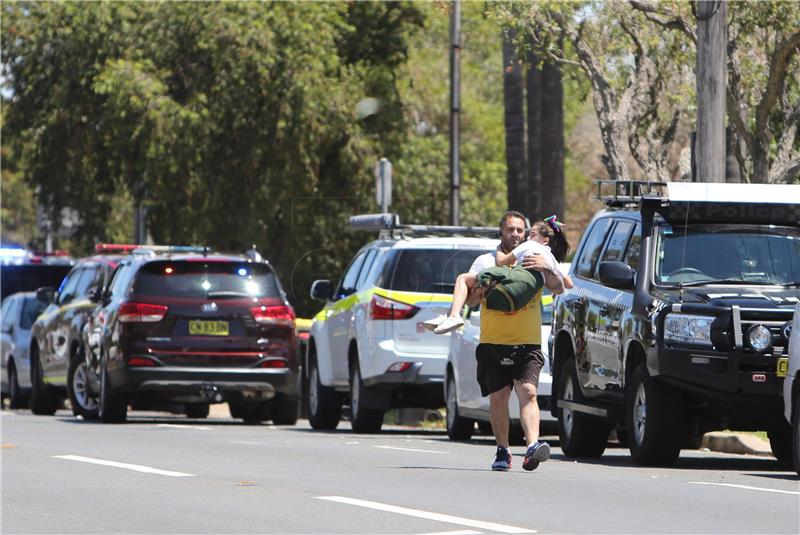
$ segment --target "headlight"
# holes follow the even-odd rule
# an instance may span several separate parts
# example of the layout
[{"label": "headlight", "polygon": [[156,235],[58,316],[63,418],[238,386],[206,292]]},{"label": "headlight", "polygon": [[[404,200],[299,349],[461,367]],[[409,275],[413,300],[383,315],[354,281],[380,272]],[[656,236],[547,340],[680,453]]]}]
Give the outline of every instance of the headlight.
[{"label": "headlight", "polygon": [[762,325],[755,325],[749,329],[747,333],[747,338],[751,347],[757,351],[766,351],[772,344],[772,335],[768,328]]},{"label": "headlight", "polygon": [[715,318],[713,317],[688,315],[684,314],[668,314],[665,319],[664,324],[664,336],[665,340],[685,343],[699,345],[711,346],[710,331],[711,325]]}]

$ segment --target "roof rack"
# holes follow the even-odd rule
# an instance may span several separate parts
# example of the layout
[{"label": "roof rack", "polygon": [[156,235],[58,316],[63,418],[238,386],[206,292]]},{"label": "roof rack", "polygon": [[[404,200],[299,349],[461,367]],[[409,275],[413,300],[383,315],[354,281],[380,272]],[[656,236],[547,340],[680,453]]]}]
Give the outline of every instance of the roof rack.
[{"label": "roof rack", "polygon": [[462,234],[486,236],[496,238],[499,230],[495,227],[457,226],[400,224],[399,214],[387,213],[378,214],[363,214],[349,217],[350,230],[378,231],[381,238],[387,238],[396,236],[403,237],[413,234]]},{"label": "roof rack", "polygon": [[[644,196],[665,197],[667,182],[632,180],[605,180],[599,179],[594,181],[597,186],[597,191],[595,199],[604,201],[607,206],[612,207],[628,207],[637,205]],[[612,193],[607,193],[610,188]],[[604,195],[604,188],[606,192]]]}]

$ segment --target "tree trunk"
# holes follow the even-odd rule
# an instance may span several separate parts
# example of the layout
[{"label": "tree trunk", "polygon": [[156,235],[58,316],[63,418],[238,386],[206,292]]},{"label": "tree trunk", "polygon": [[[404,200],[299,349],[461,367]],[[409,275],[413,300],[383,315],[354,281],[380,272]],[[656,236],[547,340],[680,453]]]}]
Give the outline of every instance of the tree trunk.
[{"label": "tree trunk", "polygon": [[522,70],[518,61],[516,50],[512,41],[513,35],[507,36],[503,34],[503,63],[504,111],[506,142],[507,188],[508,209],[517,210],[528,216],[529,212],[525,165],[525,136]]},{"label": "tree trunk", "polygon": [[542,74],[541,123],[542,124],[541,149],[542,173],[541,212],[538,217],[540,218],[555,214],[563,220],[565,207],[564,162],[564,124],[563,101],[563,87],[560,67],[554,63],[548,62],[543,65]]},{"label": "tree trunk", "polygon": [[526,93],[527,115],[527,147],[528,195],[527,200],[529,212],[525,212],[532,222],[542,217],[541,211],[547,209],[542,198],[543,179],[542,144],[543,131],[547,128],[548,123],[543,121],[542,100],[543,102],[542,71],[539,65],[540,58],[533,52],[529,52],[527,59],[529,66],[527,73]]}]

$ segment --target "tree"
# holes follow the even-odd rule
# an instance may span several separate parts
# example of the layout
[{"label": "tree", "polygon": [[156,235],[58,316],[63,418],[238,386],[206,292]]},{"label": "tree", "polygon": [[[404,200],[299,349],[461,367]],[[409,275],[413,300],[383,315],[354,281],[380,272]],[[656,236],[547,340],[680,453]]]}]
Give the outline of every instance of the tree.
[{"label": "tree", "polygon": [[528,168],[526,164],[526,158],[524,98],[524,89],[522,73],[522,66],[519,61],[513,34],[509,35],[503,32],[503,82],[506,159],[507,169],[507,205],[509,210],[516,210],[527,215],[531,214],[531,208],[529,200]]},{"label": "tree", "polygon": [[[800,136],[797,131],[800,117],[800,5],[793,2],[757,2],[729,1],[727,112],[729,124],[733,127],[735,152],[743,178],[748,182],[764,182],[781,183],[795,181],[800,177]],[[681,34],[692,44],[697,44],[691,4],[632,1],[632,6],[646,15],[649,20],[659,27]]]}]

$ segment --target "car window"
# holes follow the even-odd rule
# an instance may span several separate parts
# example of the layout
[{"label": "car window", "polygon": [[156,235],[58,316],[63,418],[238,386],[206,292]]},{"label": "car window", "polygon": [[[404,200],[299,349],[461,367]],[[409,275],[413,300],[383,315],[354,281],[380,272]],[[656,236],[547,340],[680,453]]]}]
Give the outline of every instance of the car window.
[{"label": "car window", "polygon": [[144,295],[192,298],[281,297],[276,275],[268,265],[258,263],[227,261],[187,261],[160,260],[146,263],[137,272],[132,289],[132,293]]},{"label": "car window", "polygon": [[12,325],[13,325],[16,314],[17,308],[17,298],[10,298],[3,301],[2,308],[2,326],[3,330]]},{"label": "car window", "polygon": [[361,253],[352,261],[344,275],[335,296],[335,300],[350,295],[356,291],[356,284],[361,267],[366,257],[366,251]]},{"label": "car window", "polygon": [[423,249],[418,250],[404,249],[400,253],[391,285],[391,290],[450,294],[453,290],[456,277],[460,274],[468,271],[475,259],[489,250],[445,250]]},{"label": "car window", "polygon": [[633,222],[627,221],[618,221],[615,226],[607,242],[607,245],[602,257],[602,261],[617,261],[621,260],[627,244],[631,230],[633,227]]},{"label": "car window", "polygon": [[110,287],[110,292],[112,299],[116,299],[124,297],[126,294],[133,276],[135,273],[135,268],[130,264],[124,264],[117,267],[112,276]]},{"label": "car window", "polygon": [[594,272],[596,263],[602,249],[606,234],[609,228],[611,222],[611,218],[604,218],[595,222],[590,230],[584,246],[581,251],[580,258],[576,261],[575,274],[585,278],[591,278]]},{"label": "car window", "polygon": [[641,244],[641,227],[637,224],[634,230],[627,248],[624,261],[631,267],[634,272],[638,270],[638,266]]},{"label": "car window", "polygon": [[24,329],[30,329],[33,324],[40,313],[43,312],[47,305],[34,297],[29,297],[23,300],[22,312],[20,319],[20,327]]},{"label": "car window", "polygon": [[64,279],[58,291],[57,305],[64,304],[72,300],[75,296],[75,291],[80,278],[84,270],[80,268],[73,271]]},{"label": "car window", "polygon": [[76,298],[81,298],[85,297],[89,288],[96,277],[99,266],[92,266],[84,269],[76,285],[74,294]]},{"label": "car window", "polygon": [[364,287],[367,280],[375,259],[377,253],[377,249],[371,249],[367,254],[360,272],[356,286],[356,290],[360,290]]},{"label": "car window", "polygon": [[396,249],[388,249],[378,259],[376,263],[378,264],[378,271],[374,285],[381,288],[388,289],[393,273],[397,257],[399,253]]}]

